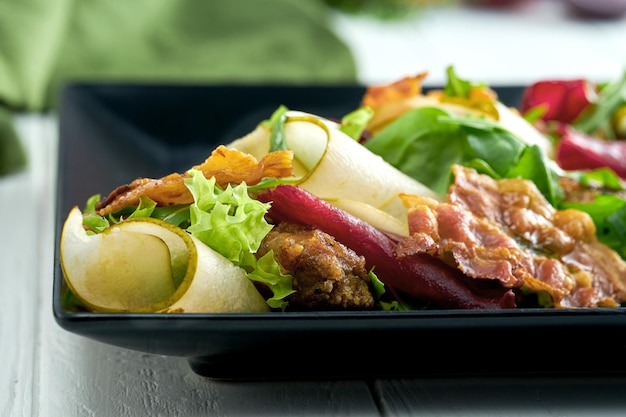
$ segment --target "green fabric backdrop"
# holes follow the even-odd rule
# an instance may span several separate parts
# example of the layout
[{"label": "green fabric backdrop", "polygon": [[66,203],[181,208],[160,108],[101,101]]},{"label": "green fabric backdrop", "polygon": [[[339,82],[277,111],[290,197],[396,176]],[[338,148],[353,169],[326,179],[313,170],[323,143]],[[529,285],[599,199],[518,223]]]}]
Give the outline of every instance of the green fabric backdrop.
[{"label": "green fabric backdrop", "polygon": [[67,82],[84,80],[99,81],[180,82],[220,83],[225,82],[254,83],[337,83],[356,82],[356,69],[351,51],[329,28],[329,10],[323,1],[310,0],[12,0],[0,0],[0,175],[15,171],[27,163],[23,151],[11,125],[11,113],[23,111],[47,111],[53,109],[60,88]]}]

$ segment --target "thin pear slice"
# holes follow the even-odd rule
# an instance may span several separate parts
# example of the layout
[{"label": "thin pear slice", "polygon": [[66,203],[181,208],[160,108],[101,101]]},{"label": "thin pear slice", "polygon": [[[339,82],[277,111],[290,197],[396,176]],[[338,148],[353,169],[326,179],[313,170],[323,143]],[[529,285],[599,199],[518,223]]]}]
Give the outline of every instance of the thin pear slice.
[{"label": "thin pear slice", "polygon": [[88,235],[83,227],[82,212],[75,206],[70,212],[63,227],[60,243],[61,266],[67,283],[74,295],[92,311],[117,312],[202,312],[206,313],[257,312],[270,311],[266,302],[242,270],[180,228],[156,219],[142,218],[127,220],[110,227],[100,234]]},{"label": "thin pear slice", "polygon": [[[406,209],[398,198],[399,193],[408,193],[436,199],[441,199],[432,190],[397,169],[339,130],[337,123],[310,114],[299,112],[288,112],[285,133],[287,145],[294,153],[294,158],[298,163],[294,174],[303,176],[299,186],[319,197],[330,201],[340,199],[351,200],[367,204],[403,221],[406,217]],[[268,152],[270,131],[266,128],[260,125],[255,131],[233,142],[229,146],[251,154],[260,159]]]},{"label": "thin pear slice", "polygon": [[343,199],[329,199],[328,202],[336,207],[345,211],[365,221],[380,230],[397,237],[409,237],[408,224],[406,221],[402,221],[381,210],[375,208],[368,204],[358,201]]}]

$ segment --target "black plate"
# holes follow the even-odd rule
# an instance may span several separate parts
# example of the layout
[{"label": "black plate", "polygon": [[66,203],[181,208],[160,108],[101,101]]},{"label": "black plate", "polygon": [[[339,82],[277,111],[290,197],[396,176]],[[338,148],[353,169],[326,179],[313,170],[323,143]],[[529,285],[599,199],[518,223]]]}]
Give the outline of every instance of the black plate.
[{"label": "black plate", "polygon": [[[343,312],[249,314],[122,314],[74,313],[64,310],[61,301],[63,280],[58,257],[58,241],[62,223],[73,205],[83,206],[88,197],[96,193],[105,195],[115,187],[139,177],[159,177],[172,172],[181,172],[205,159],[217,144],[229,142],[249,132],[281,104],[295,110],[307,111],[331,118],[339,118],[357,107],[364,92],[362,86],[264,86],[112,85],[82,84],[65,87],[60,105],[60,139],[53,309],[57,323],[68,331],[115,346],[151,353],[188,358],[192,369],[202,375],[219,379],[336,378],[367,378],[401,376],[592,374],[626,373],[625,353],[626,309],[478,311]],[[518,105],[522,90],[518,87],[497,88],[500,99],[507,104]]]}]

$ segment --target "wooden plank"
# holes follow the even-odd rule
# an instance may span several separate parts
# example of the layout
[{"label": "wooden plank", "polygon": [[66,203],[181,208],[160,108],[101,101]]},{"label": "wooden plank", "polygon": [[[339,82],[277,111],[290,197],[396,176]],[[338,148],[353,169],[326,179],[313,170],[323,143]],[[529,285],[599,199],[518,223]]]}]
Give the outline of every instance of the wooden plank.
[{"label": "wooden plank", "polygon": [[45,169],[39,165],[37,157],[32,158],[32,142],[24,143],[30,158],[28,169],[0,178],[0,236],[2,240],[0,255],[2,270],[0,277],[3,299],[2,314],[0,314],[0,356],[3,362],[3,368],[0,374],[0,411],[3,416],[33,416],[32,401],[32,387],[36,370],[34,358],[37,337],[38,277],[38,256],[37,233],[40,225],[38,201],[39,181]]},{"label": "wooden plank", "polygon": [[382,413],[386,416],[406,416],[410,415],[446,417],[477,417],[506,416],[510,417],[561,416],[577,417],[590,416],[623,416],[626,409],[626,376],[613,376],[609,377],[555,377],[511,378],[499,377],[489,378],[483,377],[382,380],[375,383],[374,394],[378,396]]}]

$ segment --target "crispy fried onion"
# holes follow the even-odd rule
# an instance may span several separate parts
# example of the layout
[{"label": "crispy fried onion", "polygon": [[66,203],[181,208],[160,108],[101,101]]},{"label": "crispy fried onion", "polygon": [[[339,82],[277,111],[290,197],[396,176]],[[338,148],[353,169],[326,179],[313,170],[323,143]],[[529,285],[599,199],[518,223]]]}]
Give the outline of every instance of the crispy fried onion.
[{"label": "crispy fried onion", "polygon": [[503,286],[510,288],[524,288],[532,292],[547,292],[552,298],[556,307],[614,307],[626,298],[626,264],[617,253],[597,240],[594,223],[586,213],[575,210],[555,210],[545,199],[532,182],[521,179],[507,179],[497,180],[460,166],[453,166],[455,182],[449,190],[447,202],[443,203],[412,195],[403,195],[402,200],[409,210],[409,229],[411,236],[399,244],[398,254],[405,257],[415,253],[429,253],[457,267],[468,276],[475,278],[499,280]]},{"label": "crispy fried onion", "polygon": [[[223,187],[230,183],[237,184],[244,182],[249,185],[257,184],[261,179],[269,177],[280,178],[285,178],[293,175],[292,165],[293,159],[293,152],[289,150],[276,151],[269,153],[259,160],[246,153],[220,145],[212,153],[204,162],[192,168],[202,171],[207,178],[215,177],[217,184]],[[173,173],[159,179],[139,178],[128,184],[117,187],[105,198],[95,206],[99,215],[107,215],[127,206],[138,205],[141,196],[147,196],[161,206],[166,206],[178,204],[189,204],[193,202],[192,195],[183,182],[190,175],[186,174]]]}]

